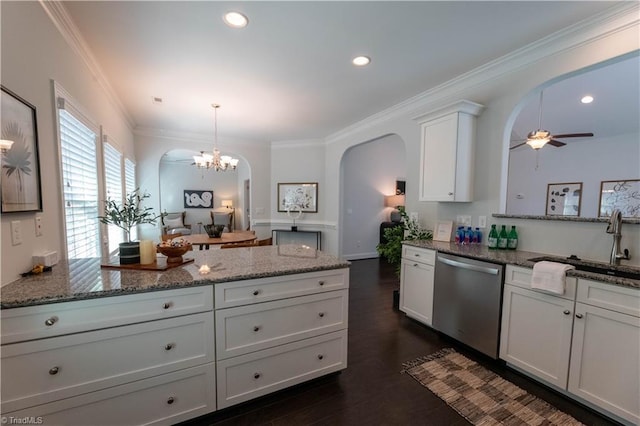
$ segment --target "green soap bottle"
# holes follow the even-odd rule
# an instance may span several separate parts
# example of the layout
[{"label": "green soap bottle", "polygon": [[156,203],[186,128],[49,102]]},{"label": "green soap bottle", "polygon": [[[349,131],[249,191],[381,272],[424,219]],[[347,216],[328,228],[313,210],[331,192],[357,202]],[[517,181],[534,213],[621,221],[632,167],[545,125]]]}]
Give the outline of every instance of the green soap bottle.
[{"label": "green soap bottle", "polygon": [[491,228],[491,229],[488,235],[487,240],[488,248],[491,249],[497,249],[498,245],[498,233],[496,229],[496,225],[492,223]]},{"label": "green soap bottle", "polygon": [[516,226],[512,226],[510,231],[508,235],[507,248],[511,250],[515,250],[517,248],[518,242],[518,235],[516,231]]},{"label": "green soap bottle", "polygon": [[508,243],[508,234],[506,230],[506,225],[502,225],[501,228],[500,232],[498,235],[498,249],[507,249]]}]

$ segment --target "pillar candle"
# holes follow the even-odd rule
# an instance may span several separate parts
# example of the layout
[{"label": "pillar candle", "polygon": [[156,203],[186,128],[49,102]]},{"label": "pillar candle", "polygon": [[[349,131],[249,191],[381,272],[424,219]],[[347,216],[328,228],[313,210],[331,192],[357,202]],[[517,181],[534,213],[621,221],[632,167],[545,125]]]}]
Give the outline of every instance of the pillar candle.
[{"label": "pillar candle", "polygon": [[156,251],[152,240],[140,240],[140,264],[149,264],[153,263],[156,259]]}]

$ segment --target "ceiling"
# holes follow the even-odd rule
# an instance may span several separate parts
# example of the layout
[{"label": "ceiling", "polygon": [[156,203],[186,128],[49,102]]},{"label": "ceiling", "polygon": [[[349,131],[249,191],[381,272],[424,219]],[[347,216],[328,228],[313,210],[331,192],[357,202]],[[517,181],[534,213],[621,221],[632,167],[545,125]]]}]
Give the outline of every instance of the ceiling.
[{"label": "ceiling", "polygon": [[[615,2],[573,1],[436,2],[424,1],[400,2],[310,2],[246,2],[71,1],[63,3],[137,129],[151,129],[213,135],[213,103],[219,103],[218,126],[220,136],[260,141],[274,141],[322,138],[479,66],[613,6]],[[232,29],[223,24],[222,15],[229,10],[240,11],[249,17],[249,25],[243,29]],[[365,67],[354,67],[350,60],[357,55],[371,56],[372,63]],[[162,104],[153,104],[152,97],[163,98]],[[591,130],[571,126],[570,131]]]}]

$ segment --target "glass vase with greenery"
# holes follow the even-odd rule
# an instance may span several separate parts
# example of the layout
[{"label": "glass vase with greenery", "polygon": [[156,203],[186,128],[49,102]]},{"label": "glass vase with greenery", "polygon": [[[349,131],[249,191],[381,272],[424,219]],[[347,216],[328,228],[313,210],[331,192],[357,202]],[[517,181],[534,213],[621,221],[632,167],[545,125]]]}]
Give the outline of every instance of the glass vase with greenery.
[{"label": "glass vase with greenery", "polygon": [[387,242],[378,244],[376,248],[379,254],[387,260],[391,264],[395,266],[396,274],[400,277],[402,250],[402,242],[409,240],[430,240],[434,237],[432,231],[421,228],[417,221],[409,217],[404,207],[399,205],[398,209],[402,219],[398,226],[388,228],[384,230],[384,238]]}]

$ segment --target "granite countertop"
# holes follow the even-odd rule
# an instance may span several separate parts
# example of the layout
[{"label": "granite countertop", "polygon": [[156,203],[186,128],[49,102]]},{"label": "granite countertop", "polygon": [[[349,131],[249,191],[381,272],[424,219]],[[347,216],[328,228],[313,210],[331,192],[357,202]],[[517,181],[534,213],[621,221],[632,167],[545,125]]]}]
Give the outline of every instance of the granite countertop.
[{"label": "granite countertop", "polygon": [[[441,242],[429,240],[412,240],[403,242],[404,244],[423,248],[436,250],[440,252],[502,264],[507,264],[531,268],[536,264],[528,259],[544,256],[553,257],[547,254],[517,250],[489,250],[486,245],[459,245],[449,242]],[[619,277],[583,271],[573,270],[567,272],[568,276],[584,278],[629,287],[640,288],[640,280]],[[628,266],[616,266],[615,269],[632,271],[637,273],[639,269]],[[592,263],[593,265],[602,266],[602,263],[584,261],[583,259],[582,263]],[[562,262],[562,258],[558,257],[558,262]]]},{"label": "granite countertop", "polygon": [[[0,309],[4,309],[61,302],[193,286],[209,285],[217,283],[335,269],[347,268],[350,263],[330,255],[305,246],[293,245],[283,245],[217,250],[189,251],[183,258],[194,258],[194,262],[164,271],[125,270],[101,268],[101,259],[96,258],[65,261],[54,266],[52,271],[38,275],[26,277],[3,286],[0,290]],[[199,275],[199,266],[207,264],[211,271],[205,275]]]}]

